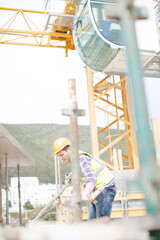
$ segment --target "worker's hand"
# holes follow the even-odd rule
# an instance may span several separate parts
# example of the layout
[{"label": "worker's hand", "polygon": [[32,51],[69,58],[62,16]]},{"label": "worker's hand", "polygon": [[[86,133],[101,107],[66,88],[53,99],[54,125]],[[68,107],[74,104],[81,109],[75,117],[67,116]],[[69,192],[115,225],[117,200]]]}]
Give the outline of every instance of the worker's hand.
[{"label": "worker's hand", "polygon": [[70,173],[65,175],[65,182],[71,181],[72,177],[72,172],[70,172]]},{"label": "worker's hand", "polygon": [[86,192],[81,192],[81,196],[83,201],[90,201],[91,199],[91,195]]},{"label": "worker's hand", "polygon": [[72,173],[68,173],[70,174],[66,174],[65,177],[65,184],[70,185],[71,187],[72,181]]},{"label": "worker's hand", "polygon": [[70,172],[67,177],[69,179],[73,178],[72,177],[72,172]]}]

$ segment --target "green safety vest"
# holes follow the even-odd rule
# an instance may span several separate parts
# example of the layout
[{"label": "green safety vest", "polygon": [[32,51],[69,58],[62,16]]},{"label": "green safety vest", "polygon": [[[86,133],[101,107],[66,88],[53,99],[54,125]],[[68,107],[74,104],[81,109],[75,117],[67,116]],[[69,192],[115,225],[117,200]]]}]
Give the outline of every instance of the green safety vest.
[{"label": "green safety vest", "polygon": [[[91,167],[94,174],[97,179],[96,186],[97,189],[101,186],[107,185],[114,177],[110,170],[99,160],[90,155],[90,154],[80,151],[79,154],[80,155],[84,155],[90,158],[91,160]],[[84,182],[87,180],[85,179],[87,178],[83,177],[80,179]]]}]

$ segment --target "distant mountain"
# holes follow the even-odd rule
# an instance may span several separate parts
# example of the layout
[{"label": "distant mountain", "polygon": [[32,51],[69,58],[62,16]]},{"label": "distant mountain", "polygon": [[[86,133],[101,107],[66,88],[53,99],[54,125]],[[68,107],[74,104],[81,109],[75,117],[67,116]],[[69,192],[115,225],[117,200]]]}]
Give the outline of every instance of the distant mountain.
[{"label": "distant mountain", "polygon": [[[3,124],[4,126],[15,138],[30,154],[35,160],[35,165],[31,167],[20,167],[20,176],[37,176],[41,183],[50,183],[48,182],[55,183],[55,168],[54,163],[53,146],[53,142],[59,137],[65,137],[70,138],[70,125],[46,124]],[[90,152],[90,139],[89,126],[79,126],[80,149],[85,151]],[[65,164],[62,161],[61,165],[62,165],[63,178],[66,173],[70,172],[70,166]],[[17,168],[9,168],[9,177],[17,176]]]},{"label": "distant mountain", "polygon": [[[46,124],[3,124],[4,126],[15,138],[30,154],[35,160],[35,165],[31,167],[20,167],[20,176],[38,176],[40,183],[55,183],[55,171],[53,149],[53,143],[57,138],[61,137],[65,137],[70,138],[70,125]],[[79,126],[79,148],[84,151],[91,153],[90,138],[90,126]],[[62,176],[63,180],[65,174],[71,171],[71,166],[61,162]],[[17,175],[17,168],[9,168],[9,178]],[[102,133],[99,140],[104,143],[104,137]],[[101,158],[106,160],[107,156],[105,152],[101,157]],[[113,128],[110,133],[114,135],[115,131]],[[3,174],[3,180],[4,178],[4,172]],[[117,147],[118,149],[118,144]]]}]

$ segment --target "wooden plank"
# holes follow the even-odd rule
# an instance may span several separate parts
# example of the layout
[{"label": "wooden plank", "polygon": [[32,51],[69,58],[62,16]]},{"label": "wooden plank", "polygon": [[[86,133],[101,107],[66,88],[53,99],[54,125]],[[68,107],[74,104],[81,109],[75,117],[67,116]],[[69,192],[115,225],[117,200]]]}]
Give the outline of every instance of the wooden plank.
[{"label": "wooden plank", "polygon": [[123,164],[122,153],[121,149],[118,149],[118,153],[116,154],[118,154],[119,168],[121,170],[123,170]]},{"label": "wooden plank", "polygon": [[113,160],[114,166],[114,170],[119,170],[119,164],[118,163],[117,152],[115,148],[113,150]]},{"label": "wooden plank", "polygon": [[158,118],[153,118],[152,120],[152,124],[153,134],[155,147],[156,153],[156,159],[159,166],[160,166],[160,123]]},{"label": "wooden plank", "polygon": [[[122,100],[124,111],[124,119],[128,121],[130,121],[129,118],[128,107],[126,95],[126,77],[122,76],[121,75],[120,79],[124,79],[125,81],[124,80],[121,84],[123,87],[122,96]],[[128,159],[128,164],[132,166],[133,169],[133,165],[132,150],[132,144],[130,142],[130,138],[131,138],[129,134],[127,137],[126,135],[126,148]],[[125,126],[125,131],[127,131],[130,129],[130,125],[129,127],[126,123]]]},{"label": "wooden plank", "polygon": [[[128,211],[127,213],[128,217],[133,217],[146,216],[146,209],[144,208],[132,208],[134,209],[129,208],[127,209]],[[112,209],[111,215],[111,219],[114,218],[122,218],[123,216],[123,214],[122,209]]]},{"label": "wooden plank", "polygon": [[98,138],[97,129],[96,119],[95,106],[94,97],[93,80],[93,74],[92,70],[87,67],[86,69],[88,85],[88,93],[89,101],[90,119],[90,127],[91,143],[91,147],[92,155],[98,158],[99,156]]},{"label": "wooden plank", "polygon": [[135,127],[134,122],[133,111],[133,107],[131,103],[131,95],[130,90],[128,85],[128,81],[124,82],[126,83],[126,90],[127,88],[126,94],[128,110],[130,122],[131,136],[132,151],[133,163],[133,168],[135,169],[139,169],[139,164],[138,147],[136,137]]}]

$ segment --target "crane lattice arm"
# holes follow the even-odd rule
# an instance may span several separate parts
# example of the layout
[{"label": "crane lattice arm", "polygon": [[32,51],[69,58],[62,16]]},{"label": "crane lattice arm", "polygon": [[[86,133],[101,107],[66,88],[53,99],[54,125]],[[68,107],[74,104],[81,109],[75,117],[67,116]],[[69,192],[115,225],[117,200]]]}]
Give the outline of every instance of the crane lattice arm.
[{"label": "crane lattice arm", "polygon": [[[0,7],[0,12],[3,17],[0,21],[0,44],[22,45],[29,46],[49,47],[56,48],[62,48],[66,50],[66,57],[68,54],[68,50],[76,50],[73,42],[72,33],[72,23],[76,7],[71,4],[73,3],[67,2],[63,13],[51,13],[43,11],[38,11],[19,9],[12,8]],[[44,23],[45,18],[48,18],[46,25]]]}]

